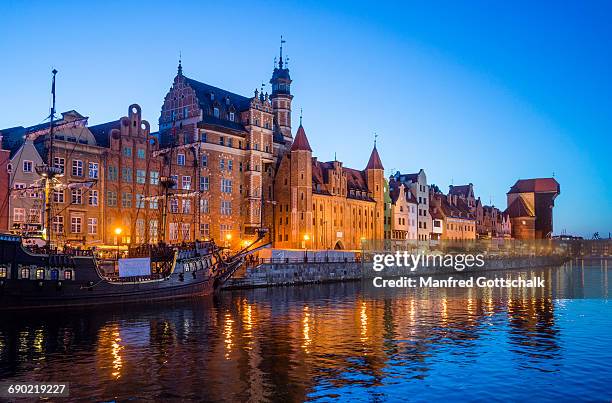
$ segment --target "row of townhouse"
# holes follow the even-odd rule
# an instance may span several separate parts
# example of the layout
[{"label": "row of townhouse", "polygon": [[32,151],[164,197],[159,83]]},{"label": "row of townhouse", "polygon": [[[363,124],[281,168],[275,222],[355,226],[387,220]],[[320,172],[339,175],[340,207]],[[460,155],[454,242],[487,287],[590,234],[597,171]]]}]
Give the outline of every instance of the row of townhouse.
[{"label": "row of townhouse", "polygon": [[386,190],[387,194],[385,201],[385,239],[393,243],[409,241],[439,241],[443,240],[456,241],[482,239],[546,239],[551,237],[553,232],[553,213],[554,201],[561,188],[555,178],[520,179],[512,186],[507,194],[507,207],[504,211],[492,205],[483,205],[480,198],[475,197],[473,184],[450,186],[447,194],[442,193],[436,185],[429,185],[424,170],[414,174],[404,174],[397,172],[389,177]]},{"label": "row of townhouse", "polygon": [[386,239],[396,244],[408,241],[433,241],[448,240],[452,241],[499,238],[511,238],[511,223],[509,214],[501,211],[493,206],[483,206],[479,198],[475,198],[472,184],[461,186],[450,186],[448,194],[442,193],[437,186],[428,184],[425,172],[421,169],[417,174],[404,174],[397,172],[388,179],[388,190],[389,196],[386,206],[387,214],[385,219],[388,224],[385,234]]}]

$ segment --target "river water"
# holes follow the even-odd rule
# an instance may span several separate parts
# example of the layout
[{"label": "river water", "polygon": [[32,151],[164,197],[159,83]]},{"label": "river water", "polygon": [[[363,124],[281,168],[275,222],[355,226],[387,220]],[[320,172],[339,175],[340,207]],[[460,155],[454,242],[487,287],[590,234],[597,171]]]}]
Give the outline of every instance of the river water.
[{"label": "river water", "polygon": [[543,276],[547,287],[540,289],[374,289],[369,282],[343,283],[222,292],[215,297],[128,307],[107,307],[87,310],[2,314],[0,326],[0,381],[69,382],[71,400],[94,401],[125,400],[202,401],[329,401],[339,399],[359,401],[379,401],[456,399],[477,400],[612,400],[612,305],[609,301],[612,260],[568,263],[564,267],[526,271],[522,274]]}]

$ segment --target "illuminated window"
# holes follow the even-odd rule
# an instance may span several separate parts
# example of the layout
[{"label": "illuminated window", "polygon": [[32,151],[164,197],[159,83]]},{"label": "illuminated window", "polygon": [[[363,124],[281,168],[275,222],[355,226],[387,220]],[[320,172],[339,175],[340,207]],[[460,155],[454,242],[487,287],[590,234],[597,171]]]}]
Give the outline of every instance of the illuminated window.
[{"label": "illuminated window", "polygon": [[26,267],[25,267],[21,269],[20,274],[20,278],[25,279],[30,279],[30,269]]}]

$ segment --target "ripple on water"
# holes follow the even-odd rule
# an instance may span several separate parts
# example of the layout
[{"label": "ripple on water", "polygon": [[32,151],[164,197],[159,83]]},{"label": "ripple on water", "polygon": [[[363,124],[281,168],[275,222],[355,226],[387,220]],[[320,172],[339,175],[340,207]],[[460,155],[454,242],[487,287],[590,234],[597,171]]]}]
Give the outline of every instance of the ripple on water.
[{"label": "ripple on water", "polygon": [[469,400],[569,400],[609,400],[612,356],[612,305],[602,298],[580,299],[582,295],[594,296],[609,295],[609,283],[600,268],[566,268],[540,270],[537,274],[553,279],[544,291],[513,293],[503,290],[464,290],[448,289],[383,291],[371,289],[367,284],[352,283],[226,292],[217,297],[130,307],[64,312],[60,315],[17,314],[0,323],[0,380],[70,381],[73,398],[104,400],[117,399],[157,400],[260,401],[331,401],[339,398],[359,401],[464,399]]}]

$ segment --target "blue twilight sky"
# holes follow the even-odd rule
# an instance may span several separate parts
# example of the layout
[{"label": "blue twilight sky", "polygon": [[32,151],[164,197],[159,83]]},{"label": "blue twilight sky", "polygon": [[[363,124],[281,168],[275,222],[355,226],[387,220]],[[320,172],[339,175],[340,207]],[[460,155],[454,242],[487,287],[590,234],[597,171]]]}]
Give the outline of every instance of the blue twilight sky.
[{"label": "blue twilight sky", "polygon": [[484,202],[506,207],[505,193],[518,178],[555,176],[563,189],[555,208],[555,230],[589,236],[596,231],[606,236],[612,229],[612,166],[610,162],[612,94],[612,3],[605,1],[527,2],[441,2],[434,5],[420,3],[283,1],[279,2],[114,2],[4,1],[0,4],[0,91],[0,127],[39,124],[48,113],[50,69],[58,68],[58,111],[74,109],[89,117],[91,125],[123,117],[130,103],[141,104],[144,116],[156,127],[162,102],[176,72],[178,55],[181,50],[185,75],[247,96],[270,78],[281,34],[286,38],[294,95],[294,123],[297,128],[300,107],[304,109],[304,125],[315,154],[322,160],[333,159],[334,153],[349,167],[364,168],[372,146],[374,132],[379,133],[378,148],[387,171],[415,172],[424,167],[430,181],[446,190],[449,184],[472,183]]}]

